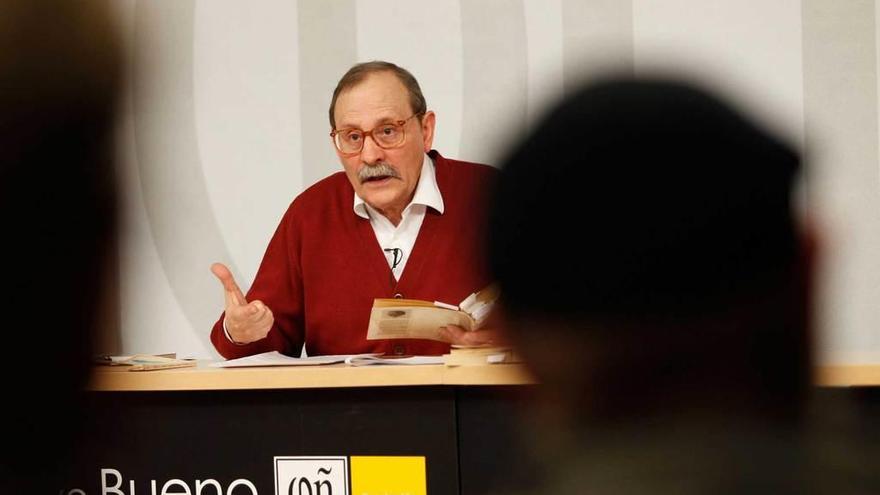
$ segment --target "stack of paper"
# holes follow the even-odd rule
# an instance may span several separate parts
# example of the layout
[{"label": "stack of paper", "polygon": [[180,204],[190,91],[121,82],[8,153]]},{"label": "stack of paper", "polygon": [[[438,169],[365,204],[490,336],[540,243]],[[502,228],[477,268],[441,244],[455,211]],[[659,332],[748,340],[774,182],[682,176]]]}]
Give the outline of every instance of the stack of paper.
[{"label": "stack of paper", "polygon": [[480,365],[507,363],[521,362],[521,360],[511,347],[488,346],[457,346],[453,345],[449,354],[442,355],[443,361],[447,366]]},{"label": "stack of paper", "polygon": [[373,365],[377,364],[396,365],[419,365],[444,364],[443,356],[409,356],[401,357],[373,355],[363,355],[361,356],[354,356],[346,360],[346,363],[355,366]]},{"label": "stack of paper", "polygon": [[100,364],[115,366],[121,366],[130,371],[144,371],[190,367],[195,367],[198,363],[194,360],[177,359],[174,354],[153,355],[143,354],[136,354],[128,356],[103,356],[96,361]]},{"label": "stack of paper", "polygon": [[255,355],[210,364],[213,367],[245,367],[268,366],[308,366],[343,363],[348,359],[355,357],[359,357],[378,356],[379,354],[334,355],[314,356],[302,358],[297,358],[285,355],[276,351],[272,351]]},{"label": "stack of paper", "polygon": [[377,353],[345,355],[336,355],[314,356],[302,358],[295,358],[273,351],[264,353],[210,364],[214,367],[230,368],[241,367],[278,366],[310,366],[343,363],[354,366],[359,366],[379,364],[404,365],[444,364],[443,356],[407,356],[403,357],[387,356]]}]

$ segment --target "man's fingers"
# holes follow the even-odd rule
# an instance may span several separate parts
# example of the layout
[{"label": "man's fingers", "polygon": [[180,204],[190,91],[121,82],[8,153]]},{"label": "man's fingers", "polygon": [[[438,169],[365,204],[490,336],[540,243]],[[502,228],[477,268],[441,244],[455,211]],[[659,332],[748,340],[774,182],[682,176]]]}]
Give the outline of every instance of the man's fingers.
[{"label": "man's fingers", "polygon": [[232,308],[242,307],[238,298],[234,293],[226,290],[224,290],[225,306],[228,312]]},{"label": "man's fingers", "polygon": [[244,322],[250,318],[251,314],[251,306],[233,306],[226,309],[227,318],[233,320],[238,323]]},{"label": "man's fingers", "polygon": [[465,344],[472,345],[478,345],[489,344],[493,343],[493,336],[490,332],[482,331],[475,331],[471,332],[467,332],[463,335],[463,339]]},{"label": "man's fingers", "polygon": [[262,325],[268,322],[275,321],[272,312],[268,308],[264,308],[259,314],[254,324],[258,325]]},{"label": "man's fingers", "polygon": [[448,326],[441,328],[439,332],[442,337],[446,339],[449,343],[454,344],[465,344],[462,340],[465,333],[467,333],[464,329],[458,326],[454,325],[448,325]]},{"label": "man's fingers", "polygon": [[247,305],[248,309],[248,317],[249,321],[253,322],[257,322],[263,320],[267,314],[271,314],[271,312],[267,306],[259,300],[255,300]]},{"label": "man's fingers", "polygon": [[231,273],[227,267],[221,263],[215,263],[211,265],[211,272],[220,280],[224,287],[226,294],[226,300],[227,306],[236,305],[240,306],[247,304],[246,298],[245,297],[236,283]]},{"label": "man's fingers", "polygon": [[249,303],[248,305],[250,309],[249,313],[252,319],[256,320],[262,318],[268,309],[260,300],[256,300]]},{"label": "man's fingers", "polygon": [[489,339],[481,332],[473,331],[469,332],[463,330],[459,337],[460,343],[466,345],[477,345],[489,343]]},{"label": "man's fingers", "polygon": [[440,330],[440,335],[446,339],[452,344],[463,345],[483,345],[495,343],[498,336],[496,331],[490,330],[467,331],[460,327],[455,325],[448,325]]},{"label": "man's fingers", "polygon": [[227,310],[227,315],[232,317],[237,322],[241,324],[250,325],[259,320],[269,311],[267,307],[261,303],[257,306],[254,302],[241,306],[233,306]]},{"label": "man's fingers", "polygon": [[236,342],[246,343],[261,339],[268,333],[274,321],[274,317],[272,312],[266,305],[259,301],[255,301],[246,305],[240,306],[234,306],[228,309],[226,314],[228,329]]},{"label": "man's fingers", "polygon": [[221,263],[215,263],[211,265],[211,272],[220,280],[223,285],[225,290],[233,294],[240,300],[241,304],[246,304],[245,299],[240,289],[236,283],[233,276],[228,268]]}]

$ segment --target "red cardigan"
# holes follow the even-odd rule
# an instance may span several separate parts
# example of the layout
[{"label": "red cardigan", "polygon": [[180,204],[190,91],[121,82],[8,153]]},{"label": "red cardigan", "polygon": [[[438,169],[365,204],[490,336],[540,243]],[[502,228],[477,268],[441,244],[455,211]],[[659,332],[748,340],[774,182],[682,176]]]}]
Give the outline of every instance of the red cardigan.
[{"label": "red cardigan", "polygon": [[366,341],[366,335],[373,299],[399,296],[412,299],[435,300],[456,304],[489,283],[481,243],[485,202],[496,175],[496,170],[488,166],[446,159],[433,150],[429,154],[435,165],[437,183],[444,201],[444,214],[428,207],[410,258],[399,281],[395,281],[369,221],[356,215],[353,210],[354,192],[345,174],[340,172],[322,180],[306,190],[291,203],[268,246],[260,267],[247,297],[248,301],[260,299],[273,311],[275,322],[266,338],[244,345],[233,344],[224,335],[221,316],[212,329],[211,340],[220,354],[229,359],[275,350],[298,357],[304,342],[309,355],[347,354],[380,352],[392,354],[434,355],[448,352],[449,344],[427,340],[402,339]]}]

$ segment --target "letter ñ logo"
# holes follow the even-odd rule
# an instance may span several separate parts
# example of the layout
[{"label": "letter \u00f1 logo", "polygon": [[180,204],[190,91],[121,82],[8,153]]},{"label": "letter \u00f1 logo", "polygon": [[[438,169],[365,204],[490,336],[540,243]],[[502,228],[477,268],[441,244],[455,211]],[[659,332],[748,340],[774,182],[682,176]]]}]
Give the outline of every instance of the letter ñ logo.
[{"label": "letter \u00f1 logo", "polygon": [[275,474],[275,495],[349,495],[348,488],[348,461],[346,456],[323,456],[319,457],[305,456],[276,456],[274,460]]}]

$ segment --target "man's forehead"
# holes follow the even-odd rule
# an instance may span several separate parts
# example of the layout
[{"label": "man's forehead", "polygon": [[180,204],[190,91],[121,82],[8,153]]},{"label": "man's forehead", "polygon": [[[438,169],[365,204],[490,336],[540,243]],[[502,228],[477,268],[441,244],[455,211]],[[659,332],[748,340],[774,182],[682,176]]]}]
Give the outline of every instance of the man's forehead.
[{"label": "man's forehead", "polygon": [[337,125],[370,123],[385,120],[403,119],[409,116],[410,108],[409,94],[405,86],[392,72],[382,72],[369,75],[359,83],[341,92],[337,99],[335,110]]}]

